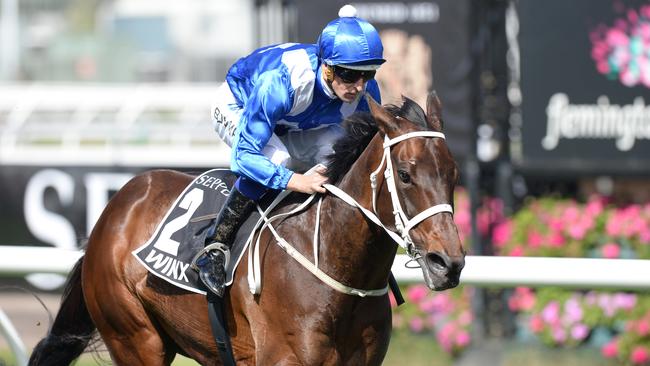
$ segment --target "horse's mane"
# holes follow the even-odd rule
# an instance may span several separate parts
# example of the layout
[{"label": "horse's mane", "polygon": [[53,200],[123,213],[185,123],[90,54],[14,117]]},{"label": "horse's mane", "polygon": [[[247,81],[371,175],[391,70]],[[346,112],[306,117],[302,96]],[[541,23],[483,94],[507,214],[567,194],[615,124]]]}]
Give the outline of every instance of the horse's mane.
[{"label": "horse's mane", "polygon": [[[330,183],[335,184],[346,174],[352,165],[365,149],[378,130],[374,119],[370,113],[364,112],[357,112],[348,117],[342,122],[342,126],[347,133],[333,144],[333,153],[327,156],[328,164],[327,176]],[[384,106],[391,114],[407,119],[426,130],[427,128],[426,115],[423,109],[415,102],[409,98],[403,97],[404,102],[401,107],[392,104]]]}]

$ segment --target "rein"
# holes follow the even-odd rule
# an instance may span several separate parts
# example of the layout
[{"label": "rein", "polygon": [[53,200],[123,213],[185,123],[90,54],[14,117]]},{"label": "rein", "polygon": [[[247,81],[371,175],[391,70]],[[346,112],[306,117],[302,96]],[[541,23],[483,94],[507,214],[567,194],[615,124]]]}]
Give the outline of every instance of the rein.
[{"label": "rein", "polygon": [[[420,257],[409,234],[410,230],[425,219],[440,213],[447,212],[453,215],[453,210],[450,204],[439,204],[426,209],[410,219],[404,212],[399,201],[390,154],[390,148],[400,142],[414,137],[445,138],[443,133],[431,131],[416,131],[390,139],[386,135],[383,145],[384,153],[378,168],[370,174],[370,180],[373,193],[372,199],[373,211],[368,210],[347,193],[335,186],[328,184],[323,185],[328,191],[350,205],[358,208],[366,217],[385,230],[388,235],[399,245],[404,248],[413,261]],[[257,227],[261,225],[255,245],[249,249],[248,276],[249,288],[252,294],[259,294],[261,290],[261,275],[259,245],[263,231],[267,226],[276,239],[278,245],[314,275],[333,289],[343,293],[360,297],[385,295],[389,291],[389,286],[380,289],[364,290],[347,286],[334,279],[318,268],[318,235],[320,223],[320,209],[323,197],[319,198],[313,242],[314,263],[305,257],[289,243],[276,232],[271,223],[279,219],[293,215],[306,209],[317,194],[313,194],[297,207],[289,212],[268,217],[269,212],[275,208],[291,191],[282,191],[264,212],[258,207],[261,217],[249,237],[247,244],[252,244]],[[376,208],[377,186],[377,175],[386,163],[384,174],[391,197],[397,232],[386,227],[378,216]]]}]

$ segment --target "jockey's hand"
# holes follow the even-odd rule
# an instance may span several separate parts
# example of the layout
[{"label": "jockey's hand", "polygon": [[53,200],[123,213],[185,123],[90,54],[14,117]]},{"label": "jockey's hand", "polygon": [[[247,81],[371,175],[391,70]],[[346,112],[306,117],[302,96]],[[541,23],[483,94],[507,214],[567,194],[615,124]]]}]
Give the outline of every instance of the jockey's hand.
[{"label": "jockey's hand", "polygon": [[288,190],[310,194],[317,193],[325,193],[326,189],[322,185],[327,183],[326,170],[325,166],[319,166],[307,175],[296,173],[293,174],[287,185]]}]

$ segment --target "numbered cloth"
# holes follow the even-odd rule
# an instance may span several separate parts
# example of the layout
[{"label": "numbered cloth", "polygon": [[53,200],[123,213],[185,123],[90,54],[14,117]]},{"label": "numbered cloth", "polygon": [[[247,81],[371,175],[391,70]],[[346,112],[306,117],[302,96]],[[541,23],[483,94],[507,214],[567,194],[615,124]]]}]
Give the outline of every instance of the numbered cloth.
[{"label": "numbered cloth", "polygon": [[[132,252],[139,262],[153,274],[178,287],[194,292],[202,294],[206,293],[196,273],[190,266],[193,258],[204,246],[204,242],[213,231],[216,217],[226,200],[237,177],[231,171],[223,169],[214,169],[197,176],[178,197],[157,227],[151,238],[143,245]],[[232,283],[234,270],[239,262],[245,249],[245,242],[260,216],[258,212],[254,212],[244,223],[236,236],[235,242],[231,251],[231,259],[227,273],[227,286]]]}]

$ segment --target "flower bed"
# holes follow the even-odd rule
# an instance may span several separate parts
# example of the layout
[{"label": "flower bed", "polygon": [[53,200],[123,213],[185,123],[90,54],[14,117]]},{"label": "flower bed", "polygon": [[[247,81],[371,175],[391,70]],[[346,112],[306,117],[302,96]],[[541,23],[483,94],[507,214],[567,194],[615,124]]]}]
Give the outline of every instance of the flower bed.
[{"label": "flower bed", "polygon": [[[499,254],[514,256],[595,257],[606,258],[635,258],[650,259],[650,204],[642,205],[634,204],[623,207],[614,207],[601,197],[594,197],[584,204],[571,200],[547,198],[530,201],[512,217],[498,224],[494,230],[492,240]],[[576,291],[553,288],[542,288],[535,290],[527,288],[516,288],[509,300],[510,309],[518,313],[524,326],[548,345],[563,347],[574,347],[589,343],[600,347],[602,355],[607,358],[615,358],[624,363],[636,365],[650,365],[650,295],[607,291]]]},{"label": "flower bed", "polygon": [[[586,204],[566,199],[546,198],[531,200],[510,218],[502,218],[500,203],[487,198],[477,213],[479,231],[485,236],[491,227],[492,242],[498,255],[525,256],[626,258],[650,259],[650,204],[615,207],[601,197],[593,197]],[[521,328],[520,333],[531,335],[552,347],[576,347],[587,345],[599,347],[603,357],[615,359],[624,364],[637,365],[650,365],[650,295],[638,293],[590,290],[580,291],[552,288],[517,288],[512,291],[508,301],[509,308],[516,314]],[[398,328],[407,328],[416,333],[433,333],[443,349],[453,355],[458,355],[471,344],[471,326],[473,317],[470,304],[471,288],[462,288],[434,294],[421,285],[414,285],[406,289],[408,304],[395,310],[394,325]],[[455,219],[466,248],[470,247],[466,239],[470,237],[469,203],[465,192],[459,191],[456,197]]]}]

